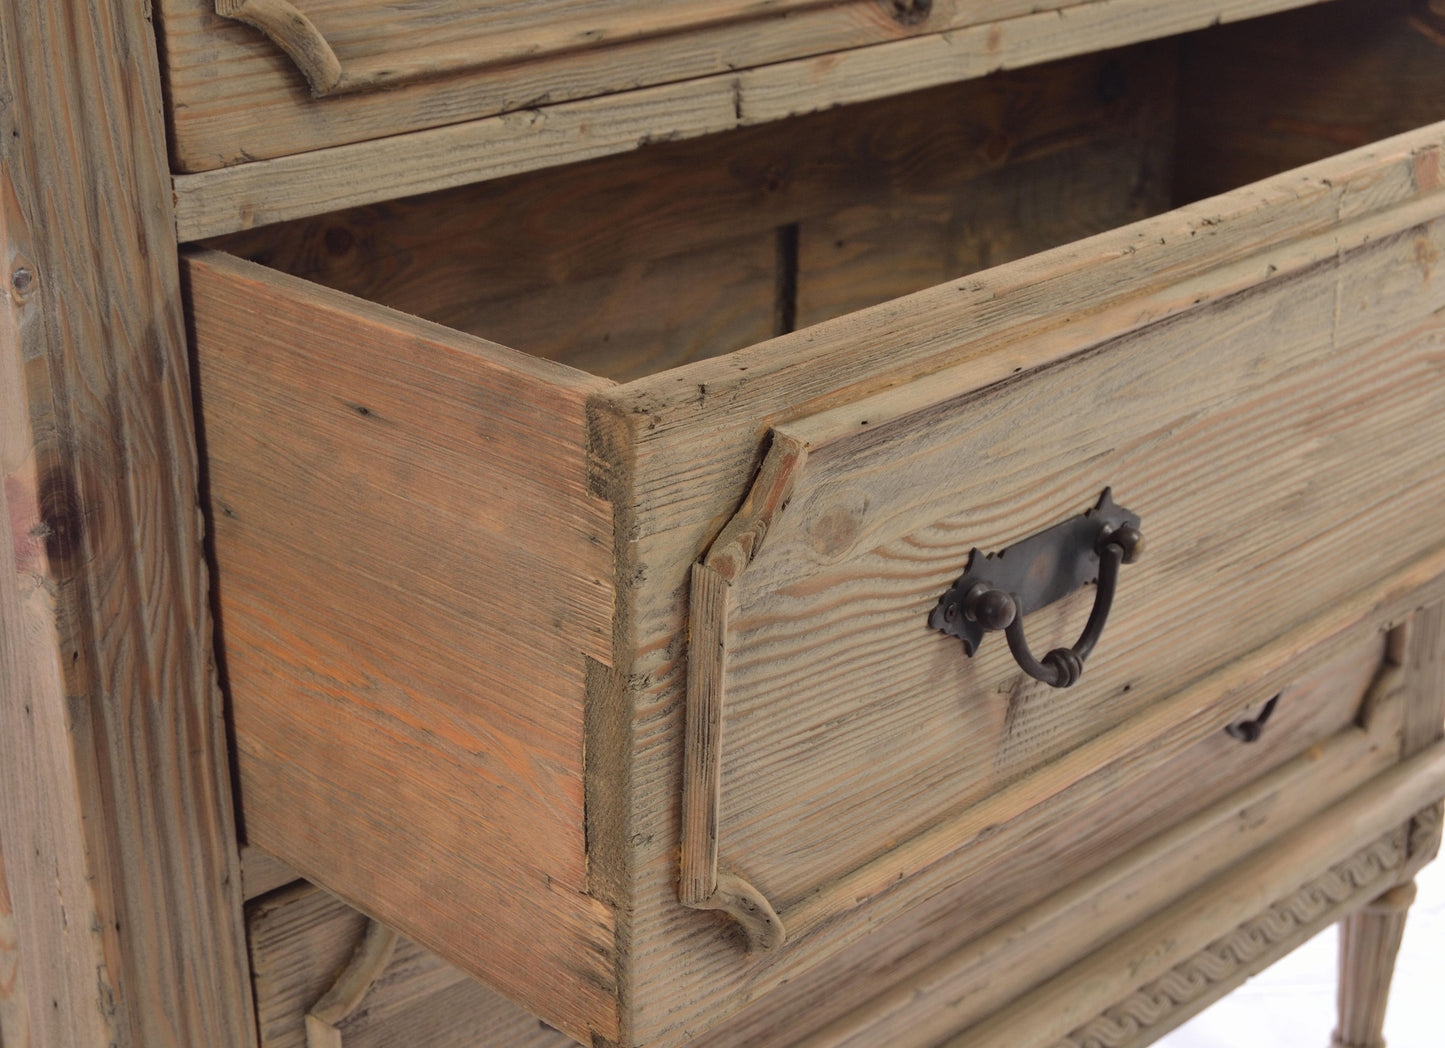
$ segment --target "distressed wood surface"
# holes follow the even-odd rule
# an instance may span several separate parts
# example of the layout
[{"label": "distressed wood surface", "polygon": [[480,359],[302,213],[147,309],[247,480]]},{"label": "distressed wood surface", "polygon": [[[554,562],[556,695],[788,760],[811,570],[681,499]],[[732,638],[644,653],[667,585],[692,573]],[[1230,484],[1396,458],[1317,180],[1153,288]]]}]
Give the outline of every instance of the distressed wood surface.
[{"label": "distressed wood surface", "polygon": [[[756,343],[783,331],[927,285],[1163,210],[1169,199],[1161,169],[1169,159],[1175,49],[1167,43],[1087,56],[702,140],[666,144],[618,157],[349,210],[219,238],[214,246],[373,301],[607,377],[625,380]],[[936,223],[931,240],[874,242],[865,259],[853,243],[818,256],[815,245],[834,244],[835,214],[879,214]],[[792,226],[802,258],[788,258],[778,240]]]},{"label": "distressed wood surface", "polygon": [[187,357],[177,273],[154,36],[144,5],[101,0],[33,2],[0,2],[0,387],[0,473],[4,476],[6,536],[0,556],[0,691],[0,841],[16,923],[31,1042],[35,1046],[164,1048],[255,1043],[226,740],[212,665]]},{"label": "distressed wood surface", "polygon": [[583,794],[584,659],[611,659],[610,525],[604,504],[588,495],[582,448],[582,399],[604,382],[223,255],[207,253],[188,262],[227,672],[248,840],[583,1038],[616,1035],[617,1013],[613,909],[588,894]]},{"label": "distressed wood surface", "polygon": [[[1218,313],[1203,312],[1122,340],[1102,353],[975,395],[935,402],[947,379],[848,407],[857,434],[812,436],[811,419],[781,429],[809,451],[786,510],[773,519],[762,548],[736,584],[725,639],[728,669],[719,687],[729,754],[722,762],[721,857],[781,910],[796,907],[825,884],[1083,744],[1211,669],[1229,662],[1432,550],[1443,537],[1432,527],[1445,485],[1436,467],[1445,434],[1436,364],[1445,335],[1445,284],[1432,285],[1416,259],[1445,252],[1445,223],[1353,253],[1342,265],[1281,280]],[[1124,569],[1108,627],[1079,684],[1065,693],[1021,678],[1008,646],[990,637],[970,660],[956,641],[925,628],[928,614],[976,549],[997,551],[1089,507],[1111,485],[1118,500],[1142,516],[1150,554]],[[1095,597],[1087,590],[1028,617],[1025,629],[1036,652],[1073,641]],[[1370,520],[1387,517],[1397,524],[1365,549],[1355,539]],[[1228,619],[1199,616],[1222,590],[1233,595]],[[1240,511],[1273,525],[1241,531],[1219,524]],[[1338,566],[1321,578],[1321,560]]]},{"label": "distressed wood surface", "polygon": [[1207,1006],[1304,943],[1392,877],[1403,851],[1397,831],[1303,884],[1293,892],[1273,902],[1263,913],[1245,922],[1112,1005],[1059,1041],[1054,1048],[1144,1048],[1189,1019]]},{"label": "distressed wood surface", "polygon": [[[864,908],[857,923],[837,922],[790,945],[777,963],[744,962],[736,942],[718,941],[714,915],[689,915],[676,904],[679,776],[684,649],[670,639],[683,629],[685,568],[700,558],[746,494],[767,429],[922,375],[939,376],[930,395],[947,400],[949,388],[977,389],[1150,327],[1166,338],[1171,317],[1214,316],[1213,339],[1222,338],[1237,307],[1250,316],[1269,281],[1318,280],[1309,271],[1341,265],[1367,241],[1385,235],[1391,243],[1364,249],[1383,291],[1392,279],[1425,288],[1426,270],[1414,259],[1390,279],[1383,257],[1411,241],[1410,230],[1439,216],[1441,128],[1436,127],[1138,224],[653,378],[640,379],[594,400],[595,447],[625,448],[602,469],[632,540],[620,549],[618,577],[629,581],[621,601],[631,608],[633,739],[631,829],[635,908],[630,931],[637,961],[633,976],[636,1036],[659,1039],[709,1025],[857,940],[865,913],[870,922],[941,889],[959,870],[949,863],[898,889],[883,909]],[[1422,366],[1430,351],[1418,339],[1410,353]],[[1366,605],[1351,601],[1341,625]],[[681,478],[712,478],[680,486]]]},{"label": "distressed wood surface", "polygon": [[[349,206],[441,189],[631,150],[650,142],[694,137],[978,77],[991,73],[1200,29],[1217,23],[1299,6],[1302,0],[1236,0],[1201,5],[1194,0],[1096,0],[1072,6],[1066,15],[1047,10],[856,50],[680,81],[551,104],[396,135],[369,128],[360,141],[313,149],[299,142],[285,155],[175,177],[177,228],[181,240],[192,240]],[[240,108],[248,122],[265,111],[258,103]],[[555,100],[562,92],[554,85],[533,91]],[[174,111],[175,119],[200,116],[198,108]],[[401,111],[397,97],[387,95],[388,112]],[[209,48],[205,78],[215,82]],[[251,157],[266,155],[264,149],[247,148]],[[262,126],[278,128],[284,121],[269,121]]]},{"label": "distressed wood surface", "polygon": [[[387,964],[367,987],[357,1007],[335,1026],[341,1048],[392,1048],[399,1043],[436,1048],[560,1048],[577,1043],[405,938],[398,938]],[[365,916],[315,886],[302,884],[249,906],[248,931],[255,973],[261,1048],[319,1048],[307,1042],[306,1016],[333,986],[354,955],[370,924]]]},{"label": "distressed wood surface", "polygon": [[0,850],[0,1048],[30,1048],[32,1043],[29,1034],[28,1003],[25,995],[19,950],[20,933],[5,877],[3,850]]},{"label": "distressed wood surface", "polygon": [[1409,858],[1409,840],[1404,828],[1393,828],[1381,839],[1381,827],[1400,826],[1445,787],[1445,746],[1437,744],[1336,804],[1317,819],[1289,833],[1231,869],[1216,882],[1161,911],[1089,956],[1088,962],[1052,978],[946,1043],[949,1048],[998,1048],[1021,1044],[1050,1044],[1067,1038],[1108,1008],[1168,973],[1216,940],[1220,929],[1268,915],[1270,905],[1290,896],[1312,872],[1351,862],[1352,853],[1377,841],[1386,842],[1372,877],[1352,881],[1359,894],[1344,898],[1329,890],[1300,895],[1309,914],[1277,915],[1285,925],[1300,925],[1298,943],[1391,886]]},{"label": "distressed wood surface", "polygon": [[513,0],[478,5],[472,0],[437,0],[411,8],[365,0],[214,0],[214,12],[258,29],[289,54],[317,97],[368,90],[484,66],[635,39],[690,32],[720,23],[779,15],[828,4],[828,0],[677,0],[661,6],[632,0],[563,0],[545,5]]},{"label": "distressed wood surface", "polygon": [[[843,1048],[888,1044],[892,1048],[931,1048],[954,1032],[986,1017],[1029,989],[1083,959],[1160,908],[1201,888],[1262,845],[1278,839],[1395,763],[1405,696],[1379,661],[1379,637],[1362,648],[1357,640],[1331,664],[1305,658],[1312,671],[1285,694],[1276,714],[1292,717],[1290,733],[1299,731],[1299,716],[1352,716],[1330,679],[1341,669],[1370,656],[1380,668],[1365,697],[1351,696],[1359,706],[1376,705],[1377,715],[1368,735],[1351,726],[1312,747],[1298,734],[1299,757],[1232,793],[1229,786],[1252,774],[1242,769],[1232,781],[1224,767],[1251,750],[1221,732],[1160,770],[1138,789],[1100,794],[1092,814],[1071,815],[993,864],[994,871],[950,887],[944,907],[934,900],[879,928],[854,948],[762,998],[747,1011],[697,1043],[700,1047]],[[1162,834],[1149,814],[1138,838],[1098,820],[1098,807],[1137,810],[1138,798],[1148,797],[1159,813],[1172,807],[1196,785],[1212,791],[1215,772],[1224,772],[1222,800]],[[1292,751],[1266,732],[1261,743]],[[1069,870],[1068,887],[1059,887],[1060,869]]]}]

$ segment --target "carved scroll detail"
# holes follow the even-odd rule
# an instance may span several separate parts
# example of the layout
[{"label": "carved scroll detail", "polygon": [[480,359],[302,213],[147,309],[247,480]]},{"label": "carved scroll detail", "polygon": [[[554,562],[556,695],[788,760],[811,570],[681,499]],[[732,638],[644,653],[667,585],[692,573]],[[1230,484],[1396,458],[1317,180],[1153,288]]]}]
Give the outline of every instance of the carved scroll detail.
[{"label": "carved scroll detail", "polygon": [[736,919],[746,931],[750,950],[773,951],[786,941],[786,928],[765,896],[742,877],[718,870],[718,833],[728,602],[731,587],[756,557],[771,527],[785,508],[808,452],[805,445],[776,431],[768,452],[743,503],[693,570],[690,602],[680,884],[680,901],[693,908],[722,910]]},{"label": "carved scroll detail", "polygon": [[321,97],[342,90],[346,78],[340,61],[331,46],[309,18],[288,0],[214,0],[217,14],[249,25],[261,31],[287,54],[306,77],[314,94]]},{"label": "carved scroll detail", "polygon": [[1143,987],[1068,1035],[1054,1048],[1134,1048],[1156,1040],[1155,1028],[1176,1012],[1206,997],[1215,986],[1230,979],[1295,933],[1305,929],[1333,907],[1361,895],[1369,896],[1394,885],[1411,847],[1403,827],[1386,836],[1312,880],[1253,919],[1208,945],[1199,953]]},{"label": "carved scroll detail", "polygon": [[396,932],[372,920],[361,942],[329,991],[313,1005],[306,1017],[307,1048],[343,1048],[340,1027],[343,1021],[355,1012],[389,964],[398,940]]},{"label": "carved scroll detail", "polygon": [[1445,801],[1426,808],[1417,813],[1411,821],[1409,835],[1409,859],[1412,867],[1425,864],[1434,859],[1441,847],[1442,839],[1442,817],[1445,817]]}]

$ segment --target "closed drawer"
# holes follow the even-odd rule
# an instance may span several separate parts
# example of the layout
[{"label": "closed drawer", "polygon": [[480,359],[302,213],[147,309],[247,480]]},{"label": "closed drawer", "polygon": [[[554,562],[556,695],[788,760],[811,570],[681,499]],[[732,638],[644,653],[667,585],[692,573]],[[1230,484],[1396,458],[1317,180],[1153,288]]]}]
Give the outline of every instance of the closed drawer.
[{"label": "closed drawer", "polygon": [[[1169,212],[1169,141],[1195,135],[1201,85],[1174,47],[1151,47],[986,82],[1027,150],[980,164],[966,117],[950,131],[893,121],[892,102],[851,115],[861,154],[876,158],[863,192],[837,173],[855,165],[791,153],[815,128],[780,127],[771,146],[795,165],[786,194],[698,196],[735,173],[727,137],[531,181],[400,203],[250,234],[224,245],[270,266],[211,249],[188,259],[222,630],[246,831],[251,841],[581,1040],[680,1044],[946,892],[963,890],[1103,792],[1131,792],[1319,663],[1405,617],[1445,572],[1441,474],[1445,127],[1436,125]],[[998,551],[1092,506],[1105,488],[1140,517],[1150,548],[1121,572],[1114,611],[1080,681],[1066,691],[1026,679],[999,637],[968,657],[928,616],[975,550]],[[1073,641],[1095,595],[1087,588],[1024,617],[1029,642],[1040,651]],[[1131,833],[1162,827],[1194,810],[1191,793],[1136,815]],[[1042,238],[1066,244],[908,295],[908,283],[1038,250]],[[618,205],[568,225],[558,183]],[[731,347],[880,295],[902,296],[720,355]],[[1440,76],[1438,53],[1421,37],[1400,77]],[[590,371],[486,341],[493,321],[544,351]],[[1233,160],[1236,137],[1220,131],[1205,154]],[[1343,693],[1354,711],[1373,661]],[[512,222],[532,240],[479,235]],[[591,250],[620,263],[591,269]]]},{"label": "closed drawer", "polygon": [[[379,0],[161,0],[158,7],[175,165],[184,172],[206,171],[426,129],[454,128],[429,141],[487,134],[488,122],[532,139],[532,167],[634,148],[639,135],[694,136],[925,87],[1306,5],[1313,0],[1239,0],[1201,4],[1192,0],[946,0],[678,0],[664,5],[631,0],[564,0],[543,4],[438,0],[400,5]],[[474,161],[487,164],[489,150],[477,142]]]},{"label": "closed drawer", "polygon": [[[1390,684],[1391,658],[1383,635],[1356,638],[1322,666],[1312,654],[1297,661],[1299,677],[1284,688],[1261,736],[1247,745],[1224,733],[1211,733],[1142,781],[1140,793],[1154,811],[1177,811],[1186,792],[1199,813],[1155,843],[1148,825],[1137,818],[1140,798],[1102,792],[1068,819],[1075,830],[1010,855],[1014,883],[1002,910],[1003,895],[943,898],[915,918],[888,946],[906,951],[913,968],[875,954],[876,972],[849,971],[873,1000],[838,1017],[817,1002],[765,997],[735,1022],[725,1023],[706,1038],[707,1045],[791,1045],[865,1037],[870,1026],[891,1022],[890,1038],[921,1044],[1018,991],[1162,902],[1188,892],[1237,860],[1370,780],[1394,761],[1404,711],[1401,696]],[[313,884],[289,882],[250,901],[245,915],[262,1048],[380,1048],[402,1042],[414,1048],[557,1048],[574,1042],[434,955],[379,925]],[[1039,950],[1032,964],[1015,964],[1009,980],[989,979],[989,992],[936,1016],[925,1007],[879,1007],[879,1001],[907,1001],[923,958],[943,954],[935,964],[956,984],[981,963],[998,965],[997,951],[985,948],[1004,932],[978,936],[1019,905],[1048,906],[1057,890],[1040,899],[1045,867],[1063,867],[1078,879],[1098,863],[1096,842],[1104,838],[1134,876],[1098,875],[1070,890],[1082,900],[1092,881],[1113,891],[1106,906],[1064,908],[1049,921],[1049,936],[1065,935],[1075,955]],[[826,984],[832,976],[826,969],[803,981]],[[958,944],[977,941],[971,954],[959,955]]]}]

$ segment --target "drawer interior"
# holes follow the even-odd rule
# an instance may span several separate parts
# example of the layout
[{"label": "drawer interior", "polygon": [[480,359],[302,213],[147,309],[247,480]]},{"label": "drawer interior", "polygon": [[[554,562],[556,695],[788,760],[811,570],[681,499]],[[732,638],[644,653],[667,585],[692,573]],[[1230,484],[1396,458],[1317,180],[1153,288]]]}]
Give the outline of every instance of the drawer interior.
[{"label": "drawer interior", "polygon": [[1409,0],[1338,0],[1325,5],[687,142],[654,144],[627,155],[269,226],[218,239],[213,246],[339,290],[610,379],[625,381],[719,354],[1121,225],[1445,117],[1445,62],[1439,45],[1411,24]]}]

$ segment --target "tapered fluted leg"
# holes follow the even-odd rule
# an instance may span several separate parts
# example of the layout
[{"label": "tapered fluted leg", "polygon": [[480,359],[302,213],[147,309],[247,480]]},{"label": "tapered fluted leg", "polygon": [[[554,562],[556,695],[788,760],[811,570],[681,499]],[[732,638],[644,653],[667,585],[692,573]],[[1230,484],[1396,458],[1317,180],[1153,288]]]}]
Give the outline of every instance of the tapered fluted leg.
[{"label": "tapered fluted leg", "polygon": [[1413,880],[1389,891],[1340,923],[1338,1002],[1339,1019],[1332,1043],[1333,1048],[1384,1048],[1383,1029],[1390,985],[1397,953],[1401,943],[1408,909],[1417,894]]}]

